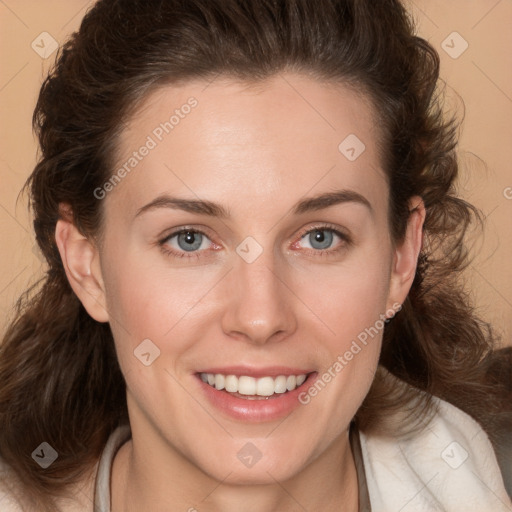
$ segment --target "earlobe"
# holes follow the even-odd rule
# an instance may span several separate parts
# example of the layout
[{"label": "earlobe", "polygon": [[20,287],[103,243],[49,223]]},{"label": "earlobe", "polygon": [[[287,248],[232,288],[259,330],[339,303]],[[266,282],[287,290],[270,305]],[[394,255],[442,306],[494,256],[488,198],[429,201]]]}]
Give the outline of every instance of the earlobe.
[{"label": "earlobe", "polygon": [[401,244],[396,247],[393,260],[393,265],[391,276],[389,300],[389,304],[398,303],[402,304],[407,296],[412,285],[416,272],[418,259],[423,243],[423,229],[426,213],[425,207],[423,201],[420,197],[416,196],[410,199],[409,206],[410,212],[405,237]]},{"label": "earlobe", "polygon": [[104,285],[99,264],[99,256],[97,248],[90,240],[80,233],[70,218],[62,218],[57,221],[55,233],[56,241],[67,277],[71,287],[91,317],[100,322],[109,322],[109,317],[106,306]]}]

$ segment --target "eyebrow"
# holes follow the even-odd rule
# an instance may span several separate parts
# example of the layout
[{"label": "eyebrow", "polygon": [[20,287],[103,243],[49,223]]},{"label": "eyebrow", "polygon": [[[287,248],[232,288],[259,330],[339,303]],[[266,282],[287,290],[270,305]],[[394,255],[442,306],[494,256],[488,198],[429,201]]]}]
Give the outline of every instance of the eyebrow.
[{"label": "eyebrow", "polygon": [[214,217],[225,218],[229,218],[230,216],[229,212],[220,205],[211,201],[186,199],[178,198],[167,195],[163,195],[158,197],[138,210],[135,217],[152,210],[163,208],[179,209],[191,213],[196,213]]},{"label": "eyebrow", "polygon": [[[229,219],[230,215],[229,211],[219,204],[210,201],[197,199],[198,200],[178,198],[167,195],[163,195],[158,197],[138,210],[135,217],[152,210],[163,208],[179,209],[191,213],[195,213],[223,219]],[[373,209],[369,201],[362,195],[352,190],[340,190],[333,192],[325,193],[299,201],[292,209],[293,215],[299,215],[310,212],[324,209],[335,205],[347,203],[354,203],[364,205],[373,215]]]},{"label": "eyebrow", "polygon": [[296,204],[293,209],[293,214],[298,215],[312,211],[316,211],[324,209],[334,205],[349,203],[354,203],[364,205],[373,215],[373,209],[371,203],[364,196],[357,192],[352,190],[340,190],[334,192],[326,193],[313,197],[304,199]]}]

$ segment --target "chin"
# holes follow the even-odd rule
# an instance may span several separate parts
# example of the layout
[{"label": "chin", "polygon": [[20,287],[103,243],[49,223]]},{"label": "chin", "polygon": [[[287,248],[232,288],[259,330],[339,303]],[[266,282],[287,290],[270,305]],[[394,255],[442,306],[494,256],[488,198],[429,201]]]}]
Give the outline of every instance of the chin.
[{"label": "chin", "polygon": [[278,481],[285,481],[296,475],[305,466],[305,459],[296,457],[290,459],[290,454],[293,450],[283,450],[281,454],[271,447],[266,448],[273,455],[269,456],[258,450],[252,442],[242,443],[242,448],[229,450],[234,456],[226,456],[226,452],[221,460],[217,459],[216,464],[212,467],[212,459],[205,461],[204,465],[199,465],[202,471],[223,484],[240,485],[261,485],[274,484]]}]

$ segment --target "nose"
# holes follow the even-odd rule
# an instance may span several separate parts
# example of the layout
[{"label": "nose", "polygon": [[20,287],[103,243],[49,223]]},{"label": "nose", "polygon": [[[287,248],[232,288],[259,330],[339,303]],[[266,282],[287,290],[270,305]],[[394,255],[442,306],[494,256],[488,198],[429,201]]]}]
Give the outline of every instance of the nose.
[{"label": "nose", "polygon": [[222,319],[222,329],[228,336],[254,344],[262,345],[266,343],[280,341],[291,335],[297,329],[297,317],[295,313],[295,305],[297,300],[293,292],[285,282],[284,263],[279,269],[273,260],[272,256],[264,253],[255,261],[251,263],[238,259],[226,282],[226,305]]}]

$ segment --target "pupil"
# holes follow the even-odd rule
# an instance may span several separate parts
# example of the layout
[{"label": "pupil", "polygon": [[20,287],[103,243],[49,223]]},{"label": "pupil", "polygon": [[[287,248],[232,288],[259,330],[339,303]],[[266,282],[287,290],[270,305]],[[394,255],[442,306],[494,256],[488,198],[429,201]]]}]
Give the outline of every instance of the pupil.
[{"label": "pupil", "polygon": [[325,239],[324,233],[321,231],[317,231],[315,235],[315,237],[316,241],[321,242],[323,242]]}]

